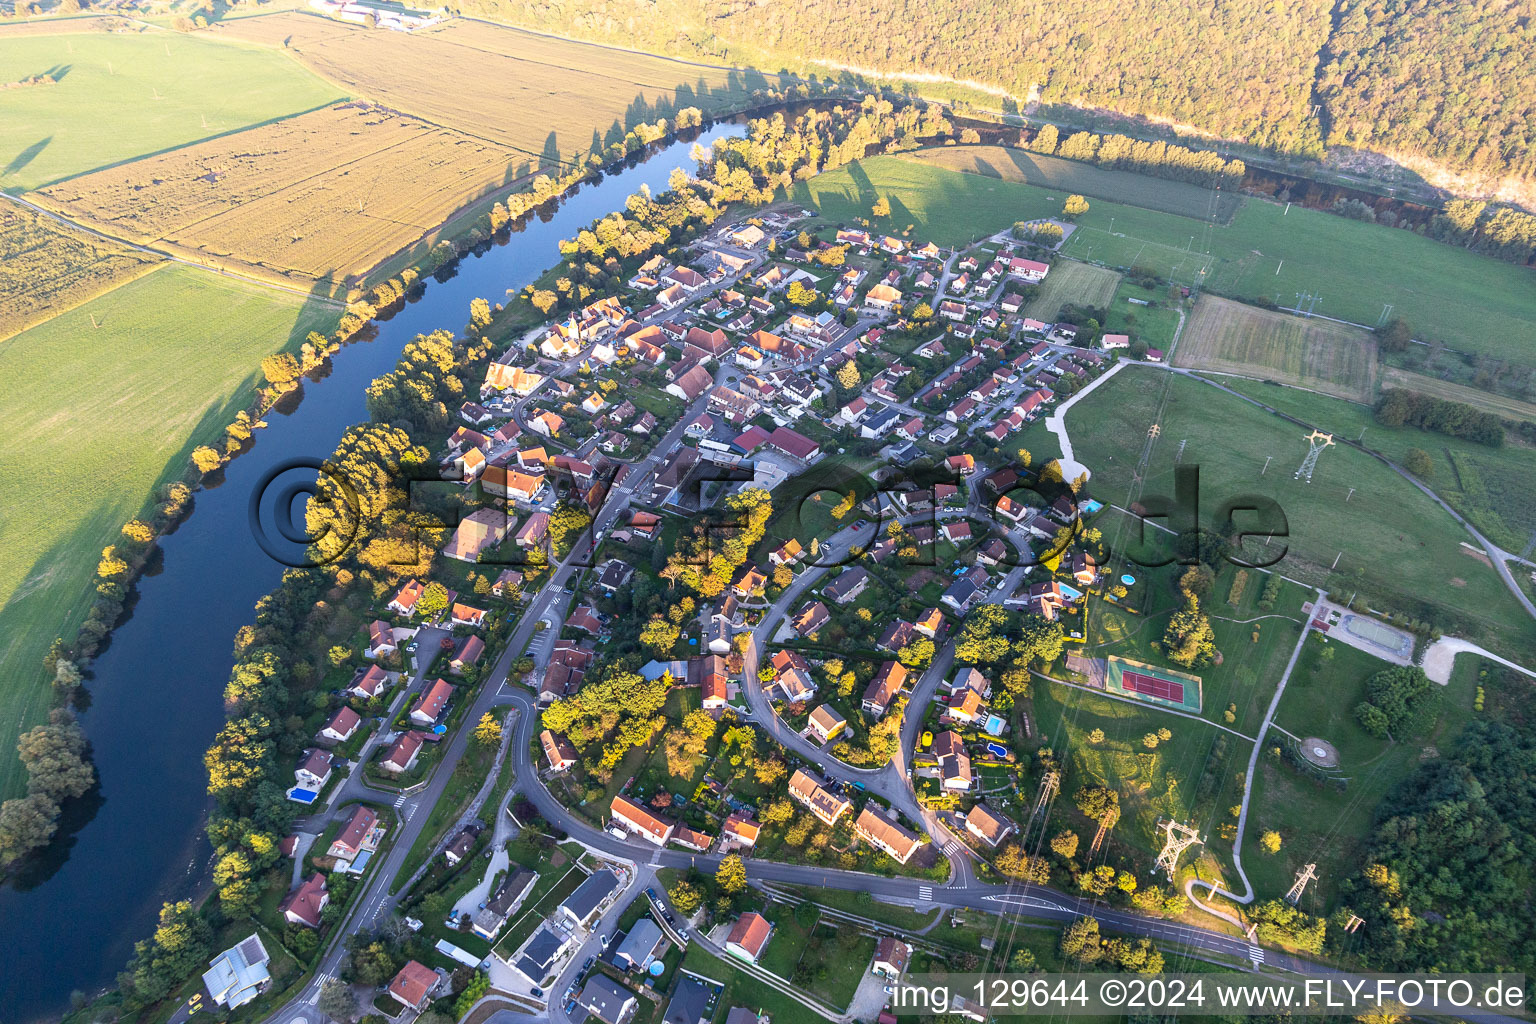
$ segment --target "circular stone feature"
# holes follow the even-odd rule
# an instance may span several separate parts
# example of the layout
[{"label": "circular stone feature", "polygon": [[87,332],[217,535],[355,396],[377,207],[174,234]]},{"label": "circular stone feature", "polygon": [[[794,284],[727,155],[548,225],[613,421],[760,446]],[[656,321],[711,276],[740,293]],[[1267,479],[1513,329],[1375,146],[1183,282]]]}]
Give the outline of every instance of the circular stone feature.
[{"label": "circular stone feature", "polygon": [[1336,768],[1339,763],[1338,753],[1335,747],[1327,741],[1316,737],[1308,737],[1301,742],[1300,746],[1302,755],[1310,762],[1320,767],[1329,768]]}]

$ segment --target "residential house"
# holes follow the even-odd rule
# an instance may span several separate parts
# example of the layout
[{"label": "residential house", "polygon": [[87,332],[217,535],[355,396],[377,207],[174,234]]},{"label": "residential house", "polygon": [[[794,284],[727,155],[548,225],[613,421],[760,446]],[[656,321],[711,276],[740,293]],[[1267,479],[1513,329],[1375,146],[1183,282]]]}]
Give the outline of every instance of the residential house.
[{"label": "residential house", "polygon": [[398,647],[394,639],[393,629],[386,620],[375,620],[369,623],[369,641],[364,653],[366,658],[375,659],[388,656],[397,652]]},{"label": "residential house", "polygon": [[441,716],[453,694],[454,688],[444,680],[439,677],[422,694],[410,713],[411,720],[424,728],[434,725]]},{"label": "residential house", "polygon": [[908,441],[916,441],[923,431],[924,421],[920,416],[913,416],[899,426],[896,430],[896,435]]},{"label": "residential house", "polygon": [[361,722],[361,718],[351,707],[343,706],[335,711],[318,733],[319,738],[339,743],[347,741],[355,732]]},{"label": "residential house", "polygon": [[419,1011],[424,1009],[443,979],[436,971],[414,960],[409,960],[396,975],[387,988],[389,995],[406,1008]]},{"label": "residential house", "polygon": [[483,627],[485,624],[487,611],[456,602],[450,605],[450,620],[453,625],[459,625],[475,627]]},{"label": "residential house", "polygon": [[812,777],[798,768],[789,781],[789,794],[794,801],[807,808],[819,820],[829,826],[834,825],[839,817],[851,809],[851,801],[823,787]]},{"label": "residential house", "polygon": [[388,608],[395,613],[405,616],[413,615],[416,604],[425,590],[425,585],[416,579],[412,578],[405,583],[390,602]]},{"label": "residential house", "polygon": [[578,629],[594,636],[600,636],[604,631],[603,621],[596,611],[590,605],[581,605],[572,612],[565,622],[566,626]]},{"label": "residential house", "polygon": [[480,827],[473,825],[469,825],[460,830],[444,850],[444,858],[448,865],[455,866],[469,856],[474,847],[480,833]]},{"label": "residential house", "polygon": [[1026,595],[1026,606],[1034,613],[1053,622],[1067,603],[1059,582],[1052,580],[1031,585]]},{"label": "residential house", "polygon": [[770,665],[774,672],[774,678],[766,688],[770,693],[776,690],[786,703],[798,703],[808,699],[815,694],[816,686],[804,657],[794,651],[778,650],[770,661]]},{"label": "residential house", "polygon": [[879,939],[871,964],[872,973],[880,975],[894,981],[899,980],[908,968],[913,948],[901,939],[889,936],[883,936]]},{"label": "residential house", "polygon": [[722,836],[732,844],[747,847],[754,847],[760,831],[760,825],[744,814],[737,811],[727,818],[722,827]]},{"label": "residential house", "polygon": [[574,765],[578,759],[577,751],[568,739],[545,728],[540,735],[540,742],[550,771],[554,773],[564,772]]},{"label": "residential house", "polygon": [[662,819],[651,813],[639,804],[622,795],[612,797],[611,808],[612,822],[625,830],[658,846],[663,846],[671,837],[677,825]]},{"label": "residential house", "polygon": [[666,392],[690,404],[703,395],[713,386],[714,378],[702,365],[694,365],[665,387]]},{"label": "residential house", "polygon": [[546,379],[543,375],[531,372],[519,366],[512,366],[501,363],[492,363],[487,368],[486,378],[480,392],[483,396],[495,391],[509,391],[522,397],[528,397],[541,386]]},{"label": "residential house", "polygon": [[354,808],[347,821],[338,832],[327,851],[327,856],[340,861],[351,862],[364,852],[375,848],[377,843],[378,815],[372,808],[359,804]]},{"label": "residential house", "polygon": [[973,781],[970,759],[965,749],[963,740],[958,732],[948,731],[936,736],[931,751],[938,761],[939,772],[942,788],[952,791],[965,791],[970,789]]},{"label": "residential house", "polygon": [[740,600],[747,600],[756,595],[760,596],[769,578],[753,566],[744,566],[738,578],[732,585],[732,594]]},{"label": "residential house", "polygon": [[951,695],[942,716],[943,722],[970,725],[976,723],[982,716],[985,710],[985,704],[981,696],[972,689],[964,689]]},{"label": "residential house", "polygon": [[690,975],[683,975],[677,982],[662,1018],[662,1024],[710,1024],[713,1017],[714,1001],[717,991],[715,987]]},{"label": "residential house", "polygon": [[492,508],[482,508],[461,520],[448,544],[443,548],[443,554],[447,557],[466,562],[476,562],[484,551],[497,545],[505,538],[513,522],[504,511]]},{"label": "residential house", "polygon": [[1084,551],[1074,549],[1061,563],[1061,570],[1068,572],[1079,586],[1086,587],[1092,584],[1097,580],[1100,569],[1099,565],[1092,555]]},{"label": "residential house", "polygon": [[749,912],[739,917],[729,932],[725,948],[727,952],[747,961],[756,964],[764,952],[773,932],[773,926],[766,918],[754,912]]},{"label": "residential house", "polygon": [[1030,284],[1037,283],[1045,278],[1050,268],[1048,264],[1037,261],[1014,257],[1007,260],[1007,271],[1009,275]]},{"label": "residential house", "polygon": [[842,732],[846,726],[846,720],[826,703],[818,707],[811,713],[808,724],[809,732],[823,745],[830,742]]},{"label": "residential house", "polygon": [[865,295],[864,304],[867,308],[879,310],[890,310],[902,301],[902,292],[888,285],[882,283],[874,285]]},{"label": "residential house", "polygon": [[544,512],[534,512],[515,535],[515,543],[519,548],[529,549],[540,547],[547,536],[550,519],[549,514]]},{"label": "residential house", "polygon": [[939,633],[944,628],[944,621],[942,613],[937,607],[931,607],[924,611],[914,623],[913,627],[915,632],[922,634],[932,639],[936,639]]},{"label": "residential house", "polygon": [[963,521],[951,521],[944,524],[941,528],[941,533],[949,543],[958,545],[970,540],[972,533],[970,523]]},{"label": "residential house", "polygon": [[796,538],[790,538],[769,554],[769,563],[776,567],[780,565],[793,565],[805,556],[805,551]]},{"label": "residential house", "polygon": [[397,775],[408,771],[414,766],[419,756],[425,735],[417,730],[408,730],[400,735],[391,746],[380,763],[382,770]]},{"label": "residential house", "polygon": [[567,899],[556,908],[556,914],[571,928],[590,928],[601,911],[618,893],[620,889],[618,876],[611,870],[605,868],[594,872],[582,881]]},{"label": "residential house", "polygon": [[270,958],[258,934],[253,934],[209,961],[210,969],[203,974],[203,982],[214,1004],[233,1010],[248,1003],[270,987],[271,977],[268,968]]},{"label": "residential house", "polygon": [[791,627],[802,637],[807,637],[817,632],[830,618],[830,613],[826,606],[819,600],[805,605],[791,618]]},{"label": "residential house", "polygon": [[296,783],[295,787],[319,793],[329,781],[332,771],[332,757],[327,751],[320,749],[306,750],[294,772]]},{"label": "residential house", "polygon": [[470,635],[458,639],[455,643],[455,650],[449,664],[450,670],[455,675],[462,676],[469,669],[477,665],[484,652],[485,647],[484,642],[478,635]]},{"label": "residential house", "polygon": [[866,689],[861,704],[864,711],[878,718],[882,717],[905,685],[908,673],[906,667],[897,661],[886,661]]},{"label": "residential house", "polygon": [[324,875],[319,872],[315,872],[287,895],[279,904],[278,911],[288,923],[318,930],[322,922],[321,913],[330,901]]},{"label": "residential house", "polygon": [[700,680],[701,698],[701,707],[705,710],[720,710],[726,706],[729,692],[729,675],[725,660],[716,653],[701,659],[703,666]]},{"label": "residential house", "polygon": [[633,990],[619,984],[606,975],[594,973],[589,976],[576,1000],[578,1007],[604,1024],[626,1024],[634,1018],[638,1007],[637,999]]},{"label": "residential house", "polygon": [[890,407],[870,417],[860,425],[860,437],[867,439],[876,439],[884,437],[895,430],[906,414],[897,408]]},{"label": "residential house", "polygon": [[823,593],[827,598],[838,604],[846,604],[856,599],[868,585],[870,578],[869,573],[861,567],[854,567],[844,571],[831,583],[824,588]]},{"label": "residential house", "polygon": [[965,818],[965,824],[967,831],[991,847],[996,848],[1016,827],[1014,823],[993,812],[985,803],[978,803],[970,809]]},{"label": "residential house", "polygon": [[667,941],[660,927],[648,915],[636,921],[614,953],[613,963],[623,971],[644,971],[658,958],[665,949]]},{"label": "residential house", "polygon": [[953,322],[959,322],[964,320],[968,310],[964,303],[952,300],[941,301],[938,311],[939,315]]},{"label": "residential house", "polygon": [[820,456],[821,452],[818,443],[787,427],[779,426],[769,436],[767,444],[771,447],[790,457],[803,462],[809,462]]},{"label": "residential house", "polygon": [[912,623],[898,619],[888,626],[877,641],[876,648],[891,653],[896,653],[909,644],[913,638],[914,630]]},{"label": "residential house", "polygon": [[1128,349],[1130,342],[1128,335],[1124,334],[1104,334],[1100,340],[1102,348],[1107,351],[1119,349]]},{"label": "residential house", "polygon": [[866,805],[855,820],[854,831],[864,840],[902,864],[906,864],[923,842],[920,836],[902,826],[872,803]]},{"label": "residential house", "polygon": [[515,868],[508,877],[504,879],[482,908],[473,916],[471,931],[488,942],[493,942],[501,929],[519,909],[539,877],[536,872],[522,868]]}]

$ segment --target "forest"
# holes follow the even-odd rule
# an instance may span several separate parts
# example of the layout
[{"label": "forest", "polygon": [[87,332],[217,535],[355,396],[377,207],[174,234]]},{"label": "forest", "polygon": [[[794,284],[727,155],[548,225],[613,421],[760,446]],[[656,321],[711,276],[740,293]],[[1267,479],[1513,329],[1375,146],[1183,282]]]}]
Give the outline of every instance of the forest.
[{"label": "forest", "polygon": [[850,70],[942,76],[983,91],[1170,121],[1295,156],[1318,156],[1325,142],[1427,157],[1450,167],[1531,177],[1536,166],[1535,65],[1528,59],[1536,42],[1528,5],[1467,5],[1448,0],[1366,0],[1342,5],[1336,26],[1328,3],[1197,2],[1172,10],[1151,0],[1064,5],[1032,0],[1010,5],[974,4],[958,0],[832,0],[705,3],[700,0],[472,1],[465,9],[530,28],[713,62],[725,61],[825,75]]}]

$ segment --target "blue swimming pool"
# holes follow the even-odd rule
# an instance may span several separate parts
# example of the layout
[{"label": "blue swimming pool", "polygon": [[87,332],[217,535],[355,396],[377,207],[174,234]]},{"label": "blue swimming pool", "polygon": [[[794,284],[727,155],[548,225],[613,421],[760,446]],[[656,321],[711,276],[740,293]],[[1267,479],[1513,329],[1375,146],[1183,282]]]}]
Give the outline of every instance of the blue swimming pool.
[{"label": "blue swimming pool", "polygon": [[1080,600],[1083,596],[1082,592],[1065,584],[1060,584],[1060,589],[1063,595],[1070,601],[1074,602]]},{"label": "blue swimming pool", "polygon": [[1103,508],[1103,504],[1096,500],[1090,499],[1083,503],[1083,514],[1087,515],[1091,515]]},{"label": "blue swimming pool", "polygon": [[1006,757],[1008,752],[1007,748],[997,743],[989,742],[986,746],[988,752],[994,756],[999,758]]},{"label": "blue swimming pool", "polygon": [[1120,578],[1121,583],[1126,586],[1131,586],[1135,584],[1136,580],[1134,576],[1127,574],[1123,574]]},{"label": "blue swimming pool", "polygon": [[1000,736],[1006,728],[1006,720],[999,716],[995,715],[989,715],[984,724],[984,731],[993,736]]}]

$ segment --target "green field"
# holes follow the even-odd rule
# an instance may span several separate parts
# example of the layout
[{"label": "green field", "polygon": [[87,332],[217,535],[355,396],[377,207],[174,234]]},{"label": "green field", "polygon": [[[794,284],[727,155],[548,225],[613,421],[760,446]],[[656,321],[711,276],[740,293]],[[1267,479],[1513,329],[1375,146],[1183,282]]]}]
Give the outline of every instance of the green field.
[{"label": "green field", "polygon": [[98,33],[0,37],[0,83],[53,72],[60,76],[56,85],[7,90],[0,105],[0,187],[16,193],[102,167],[324,105],[342,97],[339,91],[280,53],[173,32],[147,32],[139,35]]},{"label": "green field", "polygon": [[1171,360],[1178,366],[1274,380],[1360,402],[1374,401],[1378,374],[1376,341],[1370,332],[1329,321],[1273,311],[1207,294],[1200,297]]},{"label": "green field", "polygon": [[1243,200],[1232,192],[1220,192],[1191,183],[1170,180],[1002,146],[953,146],[920,150],[903,158],[954,171],[960,171],[1102,199],[1202,220],[1213,216],[1220,223],[1228,222]]},{"label": "green field", "polygon": [[[1150,347],[1166,351],[1172,347],[1179,325],[1179,313],[1166,288],[1145,288],[1123,277],[1109,305],[1103,333],[1120,333],[1145,342]],[[1127,301],[1130,297],[1160,304],[1154,307],[1136,305]]]},{"label": "green field", "polygon": [[[1276,716],[1275,724],[1301,738],[1318,736],[1332,743],[1340,752],[1337,774],[1350,780],[1343,791],[1317,782],[1266,751],[1259,761],[1244,848],[1244,866],[1260,900],[1282,896],[1304,863],[1316,862],[1320,876],[1301,906],[1312,913],[1333,910],[1339,884],[1361,867],[1360,854],[1372,830],[1375,808],[1388,791],[1436,751],[1451,741],[1471,718],[1479,658],[1461,657],[1448,687],[1437,690],[1438,706],[1422,717],[1412,735],[1395,742],[1370,736],[1355,721],[1352,709],[1364,696],[1364,680],[1389,664],[1338,642],[1326,645],[1333,652],[1331,662],[1317,657],[1325,647],[1318,633],[1312,635],[1288,686]],[[1257,835],[1270,828],[1282,834],[1282,848],[1273,856],[1258,848]]]},{"label": "green field", "polygon": [[1532,646],[1532,622],[1491,567],[1460,546],[1470,535],[1400,475],[1367,454],[1337,444],[1324,453],[1310,485],[1293,479],[1307,449],[1301,428],[1207,384],[1153,368],[1130,366],[1068,411],[1067,421],[1077,458],[1092,469],[1095,496],[1124,505],[1131,499],[1132,476],[1152,423],[1160,424],[1161,436],[1150,457],[1142,497],[1173,494],[1173,468],[1183,441],[1182,466],[1198,466],[1203,525],[1209,526],[1220,504],[1246,495],[1264,495],[1278,503],[1289,523],[1288,552],[1277,568],[1306,583],[1326,585],[1345,600],[1358,590],[1379,607],[1433,621],[1449,632],[1470,636],[1519,660]]},{"label": "green field", "polygon": [[[1424,337],[1438,339],[1456,348],[1527,362],[1536,310],[1536,272],[1425,239],[1410,232],[1354,221],[1326,213],[1248,199],[1227,226],[1097,199],[1063,247],[1064,254],[1117,267],[1141,266],[1186,285],[1204,284],[1224,294],[1294,303],[1298,292],[1319,294],[1316,313],[1374,325],[1388,303]],[[816,207],[824,217],[838,222],[870,217],[870,207],[880,195],[889,198],[893,214],[874,223],[878,229],[900,233],[912,226],[912,237],[945,245],[964,243],[1009,227],[1015,221],[1060,215],[1064,192],[953,171],[901,157],[881,157],[854,163],[795,186],[791,199]]]},{"label": "green field", "polygon": [[0,491],[0,627],[0,678],[8,711],[0,725],[0,796],[15,796],[21,789],[19,762],[12,755],[17,734],[42,719],[49,699],[40,662],[54,636],[70,635],[89,607],[89,582],[103,546],[114,542],[123,523],[140,512],[154,487],[182,475],[192,444],[214,439],[250,398],[247,388],[263,355],[300,342],[310,330],[334,327],[334,311],[307,307],[301,298],[187,268],[168,265],[0,344],[0,369],[7,381],[7,400],[0,404],[0,462],[8,467]]},{"label": "green field", "polygon": [[1514,552],[1522,549],[1536,530],[1536,505],[1529,496],[1536,493],[1536,455],[1531,448],[1511,443],[1499,449],[1410,427],[1390,428],[1377,424],[1369,407],[1291,388],[1226,378],[1222,383],[1299,419],[1341,436],[1357,439],[1401,465],[1409,448],[1417,447],[1429,454],[1433,465],[1427,484],[1497,544]]},{"label": "green field", "polygon": [[1055,322],[1064,304],[1094,307],[1110,307],[1121,278],[1119,274],[1109,270],[1070,260],[1060,260],[1053,265],[1026,311],[1028,316],[1048,322]]}]

